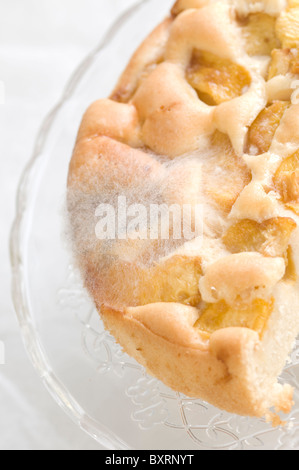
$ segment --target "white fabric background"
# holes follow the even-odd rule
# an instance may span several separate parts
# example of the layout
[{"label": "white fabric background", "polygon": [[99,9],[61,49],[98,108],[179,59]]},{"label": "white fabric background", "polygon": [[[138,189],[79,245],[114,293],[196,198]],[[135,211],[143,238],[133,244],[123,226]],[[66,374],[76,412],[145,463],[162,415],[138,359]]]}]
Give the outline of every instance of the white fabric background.
[{"label": "white fabric background", "polygon": [[134,3],[134,0],[0,0],[0,81],[4,82],[6,93],[5,103],[0,105],[0,339],[5,345],[5,365],[0,365],[0,450],[85,450],[102,448],[73,424],[54,402],[39,380],[24,350],[10,296],[10,284],[11,280],[8,245],[10,227],[14,217],[15,195],[21,173],[32,152],[36,135],[43,119],[48,112],[59,99],[71,74],[84,58],[99,42],[105,32],[120,13]]}]

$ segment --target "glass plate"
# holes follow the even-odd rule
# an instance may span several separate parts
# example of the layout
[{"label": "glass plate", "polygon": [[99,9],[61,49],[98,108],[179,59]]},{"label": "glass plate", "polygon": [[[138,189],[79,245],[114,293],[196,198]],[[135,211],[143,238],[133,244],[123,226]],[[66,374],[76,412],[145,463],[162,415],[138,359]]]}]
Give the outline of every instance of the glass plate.
[{"label": "glass plate", "polygon": [[80,278],[72,266],[72,259],[64,233],[64,209],[66,181],[69,161],[82,115],[89,104],[97,99],[108,95],[131,55],[141,41],[166,14],[173,0],[142,0],[120,17],[97,50],[91,53],[72,77],[61,101],[45,120],[37,140],[33,157],[25,171],[19,187],[16,216],[11,237],[11,255],[13,275],[13,299],[26,349],[41,379],[58,404],[81,428],[107,449],[173,449],[190,450],[213,449],[299,449],[299,346],[298,342],[282,377],[295,386],[295,405],[284,427],[274,428],[262,420],[239,417],[221,411],[199,400],[194,400],[173,392],[146,374],[142,367],[125,355],[111,337],[105,333],[98,315],[82,286]]}]

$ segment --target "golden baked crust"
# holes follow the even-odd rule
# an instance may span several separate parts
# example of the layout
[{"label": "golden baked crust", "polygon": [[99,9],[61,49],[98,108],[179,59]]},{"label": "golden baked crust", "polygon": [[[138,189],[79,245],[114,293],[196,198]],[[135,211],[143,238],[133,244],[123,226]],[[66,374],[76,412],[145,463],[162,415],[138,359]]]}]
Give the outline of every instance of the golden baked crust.
[{"label": "golden baked crust", "polygon": [[[293,96],[299,72],[299,2],[279,0],[178,0],[167,18],[155,29],[137,50],[108,99],[101,99],[90,106],[83,118],[70,166],[68,184],[68,204],[74,251],[86,284],[106,327],[126,351],[168,386],[189,396],[201,398],[232,413],[253,416],[271,416],[271,410],[289,412],[292,405],[292,388],[288,385],[280,385],[277,380],[299,330],[299,294],[297,272],[299,261],[298,231],[299,201],[299,106]],[[124,237],[110,241],[97,239],[94,232],[95,214],[98,203],[114,204],[118,196],[125,196],[128,201],[149,207],[151,203],[192,207],[191,226],[196,225],[195,205],[203,208],[202,234],[191,239],[176,240],[172,224],[170,240]]]}]

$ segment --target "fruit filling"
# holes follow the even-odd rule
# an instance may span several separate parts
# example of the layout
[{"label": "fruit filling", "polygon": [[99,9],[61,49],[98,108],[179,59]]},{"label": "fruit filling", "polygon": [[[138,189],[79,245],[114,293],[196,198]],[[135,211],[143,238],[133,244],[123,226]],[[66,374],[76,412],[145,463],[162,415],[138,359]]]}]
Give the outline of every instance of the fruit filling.
[{"label": "fruit filling", "polygon": [[283,48],[294,48],[298,46],[299,40],[299,10],[298,3],[296,6],[296,2],[290,2],[290,8],[283,12],[281,14],[277,21],[276,26],[276,32],[277,36],[281,42]]},{"label": "fruit filling", "polygon": [[286,207],[294,212],[299,216],[299,150],[292,155],[284,160],[283,161],[277,171],[274,177],[274,184],[275,188],[279,193],[283,202],[285,203]]},{"label": "fruit filling", "polygon": [[245,39],[246,45],[246,53],[251,56],[260,55],[269,55],[274,48],[280,47],[280,43],[276,35],[275,27],[276,25],[276,18],[264,13],[253,13],[244,18],[238,18],[238,22],[241,28],[242,35]]},{"label": "fruit filling", "polygon": [[241,302],[230,306],[224,301],[221,301],[215,304],[209,304],[204,308],[198,321],[196,322],[195,327],[199,329],[207,336],[220,329],[231,327],[242,327],[251,329],[257,332],[262,337],[268,321],[274,307],[274,300],[266,301],[262,299],[255,299],[250,305]]},{"label": "fruit filling", "polygon": [[258,155],[269,151],[274,136],[283,116],[289,105],[289,103],[284,101],[276,101],[261,111],[249,129],[246,152],[250,154]]},{"label": "fruit filling", "polygon": [[258,252],[265,256],[279,257],[283,257],[288,249],[290,237],[296,227],[296,223],[290,218],[276,217],[261,223],[251,220],[244,220],[230,227],[222,238],[222,240],[227,249],[232,253],[251,252]]},{"label": "fruit filling", "polygon": [[207,52],[195,50],[189,66],[186,73],[187,79],[189,83],[196,91],[200,100],[211,106],[215,106],[242,95],[247,90],[251,83],[251,77],[248,71],[242,66]]}]

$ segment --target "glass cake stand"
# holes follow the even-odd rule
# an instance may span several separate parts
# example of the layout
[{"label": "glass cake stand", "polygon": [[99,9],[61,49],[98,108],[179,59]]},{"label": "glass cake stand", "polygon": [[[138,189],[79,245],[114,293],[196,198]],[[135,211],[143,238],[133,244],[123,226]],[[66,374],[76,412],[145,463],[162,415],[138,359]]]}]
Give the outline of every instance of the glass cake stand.
[{"label": "glass cake stand", "polygon": [[299,341],[296,345],[281,378],[295,386],[295,405],[284,427],[274,428],[263,420],[240,417],[223,412],[202,401],[191,399],[168,389],[158,381],[147,375],[143,368],[123,353],[110,335],[105,332],[93,304],[84,290],[80,277],[72,265],[72,258],[65,233],[65,200],[68,166],[76,135],[83,113],[92,101],[108,95],[136,47],[167,13],[172,3],[168,0],[144,0],[138,2],[120,17],[97,49],[90,54],[72,77],[60,102],[47,117],[37,138],[34,154],[25,171],[19,185],[16,216],[11,235],[11,258],[13,278],[13,299],[25,347],[40,378],[54,399],[75,423],[105,448],[114,450],[131,449],[169,449],[182,450],[233,449],[237,450],[262,449],[299,449]]}]

